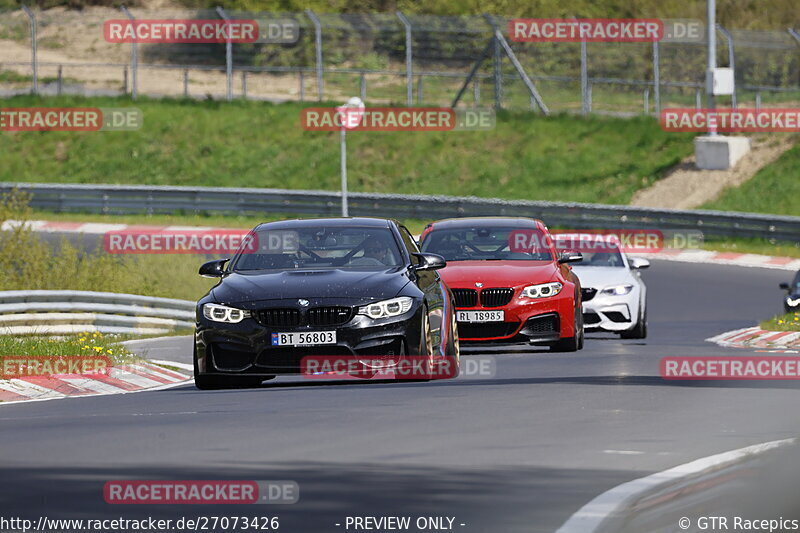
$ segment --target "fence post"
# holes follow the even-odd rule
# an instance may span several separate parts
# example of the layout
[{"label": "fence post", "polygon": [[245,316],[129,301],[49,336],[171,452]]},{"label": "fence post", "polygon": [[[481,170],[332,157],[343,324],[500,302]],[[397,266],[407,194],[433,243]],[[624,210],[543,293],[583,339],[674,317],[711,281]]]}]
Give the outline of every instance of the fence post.
[{"label": "fence post", "polygon": [[590,81],[588,84],[587,91],[587,101],[588,107],[587,112],[591,114],[592,106],[592,97],[593,85]]},{"label": "fence post", "polygon": [[317,75],[318,100],[322,102],[324,93],[323,82],[322,43],[321,24],[318,18],[311,9],[306,9],[305,12],[314,25],[315,29],[316,75]]},{"label": "fence post", "polygon": [[755,97],[755,104],[756,110],[760,110],[761,108],[761,92],[759,91],[757,91]]},{"label": "fence post", "polygon": [[304,75],[304,71],[300,69],[299,74],[299,93],[300,101],[303,102],[304,100],[305,86]]},{"label": "fence post", "polygon": [[[729,67],[734,71],[734,78],[736,73],[735,66],[735,60],[734,41],[732,36],[728,30],[724,28],[721,24],[717,24],[716,26],[718,30],[725,38],[727,42],[728,50]],[[734,88],[731,97],[732,98],[731,102],[733,108],[737,108],[736,84],[734,79]]]},{"label": "fence post", "polygon": [[184,69],[183,74],[183,94],[185,98],[188,98],[189,94],[188,90],[189,84],[189,73],[188,69]]},{"label": "fence post", "polygon": [[649,88],[645,88],[643,92],[643,100],[644,114],[648,114],[649,112],[649,100],[650,94]]},{"label": "fence post", "polygon": [[[131,97],[135,100],[138,95],[138,62],[136,38],[136,29],[135,18],[124,5],[119,8],[131,21],[133,28],[131,44]],[[126,83],[126,92],[127,90],[127,81]]]},{"label": "fence post", "polygon": [[128,68],[126,65],[123,69],[123,90],[124,94],[128,94],[129,83],[129,79]]},{"label": "fence post", "polygon": [[406,65],[407,91],[407,106],[413,106],[413,58],[412,35],[412,26],[410,21],[402,12],[398,11],[397,16],[401,21],[405,28]]},{"label": "fence post", "polygon": [[480,103],[480,86],[479,79],[480,78],[476,77],[473,82],[473,91],[474,107],[479,107]]},{"label": "fence post", "polygon": [[37,49],[37,22],[34,14],[25,4],[21,7],[29,18],[31,35],[31,55],[32,77],[32,90],[33,94],[38,94],[38,72]]},{"label": "fence post", "polygon": [[660,49],[658,41],[653,41],[653,73],[654,91],[653,95],[654,103],[654,110],[656,115],[659,115],[661,110],[660,78]]},{"label": "fence post", "polygon": [[[229,25],[227,25],[226,37],[226,97],[227,101],[232,101],[233,96],[232,85],[233,82],[232,77],[232,42],[230,36]],[[222,7],[218,6],[216,10],[220,17],[227,22],[230,20],[226,12]]]},{"label": "fence post", "polygon": [[491,15],[484,13],[484,18],[489,25],[492,31],[493,59],[495,104],[494,105],[495,109],[500,109],[502,106],[503,95],[501,53],[501,44],[497,36],[498,29]]},{"label": "fence post", "polygon": [[243,99],[247,100],[247,71],[242,71],[242,95]]},{"label": "fence post", "polygon": [[695,98],[695,106],[697,110],[701,109],[702,105],[702,98],[701,91],[700,89],[696,89]]},{"label": "fence post", "polygon": [[360,97],[362,101],[366,101],[366,80],[365,73],[363,70],[360,75]]},{"label": "fence post", "polygon": [[59,64],[57,72],[57,95],[61,95],[62,94],[63,86],[63,66]]},{"label": "fence post", "polygon": [[587,48],[587,44],[585,40],[581,40],[580,45],[580,66],[582,107],[582,115],[586,116],[589,112],[588,93],[588,81]]},{"label": "fence post", "polygon": [[417,94],[417,103],[422,105],[424,97],[423,82],[423,75],[420,75],[418,79]]}]

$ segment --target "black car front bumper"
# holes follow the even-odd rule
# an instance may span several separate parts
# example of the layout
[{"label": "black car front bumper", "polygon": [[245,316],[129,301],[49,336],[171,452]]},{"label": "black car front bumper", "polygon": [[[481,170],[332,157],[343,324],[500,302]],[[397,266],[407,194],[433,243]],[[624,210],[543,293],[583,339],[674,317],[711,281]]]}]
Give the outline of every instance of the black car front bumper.
[{"label": "black car front bumper", "polygon": [[[266,327],[253,318],[248,318],[237,324],[217,323],[201,317],[196,325],[195,340],[195,356],[199,373],[210,375],[235,375],[270,376],[278,374],[298,374],[302,372],[302,359],[309,356],[395,356],[404,353],[413,353],[415,344],[420,339],[421,310],[418,306],[400,317],[376,320],[358,314],[344,325],[332,327]],[[337,344],[310,346],[272,346],[272,333],[283,332],[334,331],[337,335]]]}]

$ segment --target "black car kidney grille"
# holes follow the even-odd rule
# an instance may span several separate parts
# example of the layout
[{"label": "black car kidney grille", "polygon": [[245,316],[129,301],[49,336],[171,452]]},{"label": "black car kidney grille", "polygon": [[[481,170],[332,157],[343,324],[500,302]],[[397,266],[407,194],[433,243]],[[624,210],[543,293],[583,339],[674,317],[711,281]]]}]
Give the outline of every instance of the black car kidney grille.
[{"label": "black car kidney grille", "polygon": [[477,303],[477,291],[473,289],[452,289],[453,294],[455,299],[455,303],[456,307],[474,307]]},{"label": "black car kidney grille", "polygon": [[588,301],[592,300],[595,296],[597,292],[597,289],[593,288],[582,287],[581,290],[582,297],[582,301]]},{"label": "black car kidney grille", "polygon": [[304,325],[319,327],[329,327],[343,325],[350,321],[355,313],[355,308],[342,306],[314,307],[307,311],[305,315],[298,309],[284,308],[263,309],[255,312],[255,317],[260,324],[269,327],[296,327]]},{"label": "black car kidney grille", "polygon": [[501,307],[508,304],[512,299],[514,291],[510,288],[490,288],[481,290],[481,303],[482,307]]},{"label": "black car kidney grille", "polygon": [[337,326],[345,324],[353,318],[355,310],[351,307],[337,306],[332,307],[319,307],[310,309],[307,316],[308,324],[312,326]]},{"label": "black car kidney grille", "polygon": [[272,309],[263,309],[255,312],[256,320],[262,325],[270,327],[295,327],[300,325],[301,321],[301,316],[299,310],[288,308],[276,308]]}]

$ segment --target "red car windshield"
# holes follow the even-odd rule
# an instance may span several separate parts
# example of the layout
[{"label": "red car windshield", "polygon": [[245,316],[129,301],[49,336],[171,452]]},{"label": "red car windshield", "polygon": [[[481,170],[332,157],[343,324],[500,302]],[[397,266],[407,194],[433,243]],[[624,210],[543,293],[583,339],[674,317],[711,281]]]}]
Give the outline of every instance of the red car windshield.
[{"label": "red car windshield", "polygon": [[441,255],[448,261],[500,260],[550,261],[554,259],[550,249],[550,237],[537,228],[485,227],[469,228],[435,229],[426,235],[421,245],[422,251]]}]

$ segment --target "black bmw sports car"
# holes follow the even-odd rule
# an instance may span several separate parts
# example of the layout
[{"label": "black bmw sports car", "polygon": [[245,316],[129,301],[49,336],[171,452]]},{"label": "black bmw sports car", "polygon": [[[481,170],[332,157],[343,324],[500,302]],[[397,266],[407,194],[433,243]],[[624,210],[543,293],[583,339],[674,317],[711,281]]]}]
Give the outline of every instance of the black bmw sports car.
[{"label": "black bmw sports car", "polygon": [[[305,374],[304,361],[311,357],[340,357],[366,365],[377,358],[429,360],[425,373],[441,364],[457,369],[459,348],[452,294],[435,271],[446,265],[439,255],[421,253],[408,230],[396,221],[370,218],[339,218],[282,221],[262,224],[251,230],[249,243],[230,258],[208,262],[201,267],[200,274],[221,279],[197,304],[194,363],[196,386],[201,389],[254,386],[279,374]],[[429,373],[416,378],[431,379]]]}]

